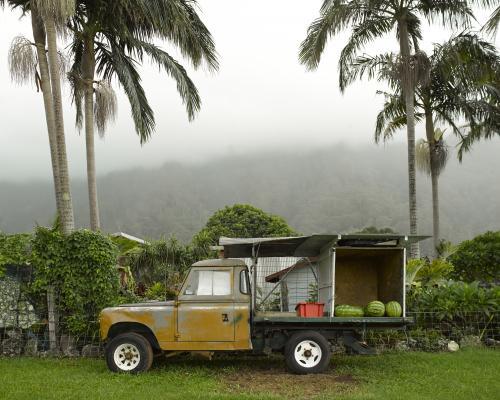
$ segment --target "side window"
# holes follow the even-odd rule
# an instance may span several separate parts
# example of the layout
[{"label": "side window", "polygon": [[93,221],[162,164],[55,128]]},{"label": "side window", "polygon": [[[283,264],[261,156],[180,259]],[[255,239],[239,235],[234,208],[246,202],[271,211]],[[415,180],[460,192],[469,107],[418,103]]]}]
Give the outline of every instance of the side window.
[{"label": "side window", "polygon": [[231,294],[231,271],[209,270],[192,270],[189,276],[187,284],[183,294],[188,295],[211,296],[222,296]]},{"label": "side window", "polygon": [[240,292],[244,294],[250,294],[250,289],[248,271],[246,270],[242,270],[240,273]]}]

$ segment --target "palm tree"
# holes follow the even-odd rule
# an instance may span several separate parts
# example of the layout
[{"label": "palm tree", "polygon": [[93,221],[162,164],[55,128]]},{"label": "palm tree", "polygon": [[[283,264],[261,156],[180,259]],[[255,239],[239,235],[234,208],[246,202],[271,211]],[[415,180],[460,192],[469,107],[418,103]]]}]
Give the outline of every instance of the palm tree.
[{"label": "palm tree", "polygon": [[[463,140],[478,131],[484,130],[500,124],[500,115],[498,107],[500,99],[500,58],[494,46],[473,34],[463,33],[440,45],[436,45],[432,55],[428,58],[422,51],[415,55],[415,64],[421,67],[419,84],[416,88],[415,115],[417,121],[425,120],[426,140],[419,141],[416,146],[417,166],[431,176],[433,205],[433,233],[435,249],[440,245],[440,228],[438,182],[439,176],[446,164],[448,153],[444,137],[444,130],[435,127],[436,123],[450,126],[453,132],[462,140],[459,151],[460,160],[463,151],[467,151]],[[355,72],[361,76],[367,74],[372,77],[377,74],[379,80],[385,80],[393,90],[391,93],[383,92],[386,100],[382,111],[378,114],[375,135],[375,141],[390,139],[398,129],[406,125],[406,114],[401,86],[398,78],[398,57],[392,53],[383,56],[373,57],[360,57],[353,62]],[[466,127],[459,126],[457,121],[466,121]]]},{"label": "palm tree", "polygon": [[[417,234],[417,218],[415,158],[414,72],[411,54],[412,50],[418,49],[418,42],[422,38],[421,27],[421,16],[432,22],[440,17],[442,24],[462,27],[468,24],[472,14],[468,4],[475,1],[435,0],[324,0],[319,16],[309,27],[306,38],[300,46],[299,60],[310,69],[316,69],[328,39],[344,30],[352,28],[351,35],[341,54],[339,64],[340,74],[339,85],[342,92],[357,77],[351,73],[351,64],[362,47],[374,39],[391,33],[395,30],[399,45],[399,55],[401,68],[401,77],[407,121],[410,233]],[[413,244],[410,253],[410,257],[419,257],[419,244]]]},{"label": "palm tree", "polygon": [[56,197],[59,201],[59,206],[58,213],[61,223],[61,229],[64,234],[69,234],[74,228],[74,218],[70,186],[69,174],[65,140],[64,122],[62,104],[60,62],[57,47],[57,29],[61,29],[67,21],[73,14],[75,10],[75,0],[32,0],[28,3],[30,7],[35,7],[41,20],[43,21],[47,40],[47,53],[53,103],[58,159],[57,163],[59,176],[59,192]]},{"label": "palm tree", "polygon": [[[72,47],[74,59],[71,75],[77,112],[77,124],[81,125],[84,114],[87,156],[87,171],[91,230],[96,230],[100,228],[95,167],[94,126],[96,121],[99,132],[103,134],[106,113],[100,115],[105,119],[94,121],[96,111],[94,95],[98,95],[99,82],[108,82],[115,76],[124,89],[130,103],[136,129],[142,143],[146,141],[154,130],[154,116],[140,82],[140,77],[136,68],[136,62],[142,62],[145,55],[150,58],[176,80],[179,93],[186,106],[189,118],[193,119],[201,104],[198,92],[183,66],[167,53],[152,43],[155,38],[166,40],[180,48],[182,54],[187,57],[196,69],[204,59],[210,69],[214,70],[218,67],[214,44],[211,35],[196,13],[196,1],[173,0],[137,1],[131,8],[129,0],[111,1],[78,1],[77,11],[69,26],[74,34]],[[103,80],[96,82],[96,75],[102,75]],[[101,93],[101,100],[109,98],[105,96]],[[82,114],[82,97],[84,101]]]},{"label": "palm tree", "polygon": [[[19,80],[35,75],[36,82],[40,85],[43,94],[50,148],[57,208],[61,229],[64,234],[69,234],[74,228],[74,221],[65,143],[60,78],[61,71],[59,56],[57,49],[57,29],[63,25],[74,9],[74,0],[0,0],[0,7],[7,3],[12,7],[21,7],[24,12],[31,10],[32,26],[39,70],[39,75],[36,69],[37,62],[26,41],[21,39],[15,41],[9,56],[11,72]],[[49,285],[47,289],[49,340],[51,350],[57,350],[57,339],[56,335],[57,327],[55,315],[55,295],[53,286]],[[44,47],[47,43],[47,51]]]},{"label": "palm tree", "polygon": [[[10,64],[12,76],[17,76],[16,80],[35,72],[36,80],[42,90],[48,131],[55,190],[57,210],[61,225],[61,230],[66,234],[71,232],[74,228],[74,220],[68,169],[64,131],[61,89],[61,73],[60,56],[57,49],[57,30],[61,31],[68,18],[73,14],[75,5],[74,0],[0,0],[0,6],[7,4],[14,8],[21,8],[25,14],[31,10],[32,26],[37,56],[36,61],[28,49],[28,41],[20,39],[14,42],[10,54]],[[22,67],[26,68],[29,63],[23,63],[23,56],[32,66],[22,72]]]}]

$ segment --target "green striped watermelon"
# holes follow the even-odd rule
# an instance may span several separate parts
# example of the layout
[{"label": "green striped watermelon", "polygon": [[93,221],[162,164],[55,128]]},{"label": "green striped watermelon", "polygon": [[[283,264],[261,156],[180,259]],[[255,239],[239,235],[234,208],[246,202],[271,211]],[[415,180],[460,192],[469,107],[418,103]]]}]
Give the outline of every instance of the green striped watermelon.
[{"label": "green striped watermelon", "polygon": [[385,306],[382,302],[378,301],[371,301],[366,307],[366,315],[372,317],[380,317],[384,316],[385,312]]},{"label": "green striped watermelon", "polygon": [[387,316],[390,317],[400,317],[402,314],[402,308],[400,304],[396,301],[389,301],[385,306],[385,311]]},{"label": "green striped watermelon", "polygon": [[363,317],[364,315],[363,309],[362,307],[347,305],[339,305],[335,307],[335,316],[340,317]]}]

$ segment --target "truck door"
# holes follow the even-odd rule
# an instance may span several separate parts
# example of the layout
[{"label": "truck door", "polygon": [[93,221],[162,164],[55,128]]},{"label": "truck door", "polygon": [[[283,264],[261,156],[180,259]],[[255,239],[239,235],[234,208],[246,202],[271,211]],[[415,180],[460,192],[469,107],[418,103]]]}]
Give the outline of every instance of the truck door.
[{"label": "truck door", "polygon": [[233,268],[211,267],[192,268],[179,297],[177,320],[178,324],[177,328],[178,342],[226,342],[235,340],[233,274]]}]

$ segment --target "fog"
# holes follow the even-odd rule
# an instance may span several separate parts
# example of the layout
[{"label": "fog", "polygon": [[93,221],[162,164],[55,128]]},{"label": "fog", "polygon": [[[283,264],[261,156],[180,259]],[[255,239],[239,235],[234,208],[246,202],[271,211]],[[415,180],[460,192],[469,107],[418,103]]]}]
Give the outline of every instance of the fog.
[{"label": "fog", "polygon": [[[157,128],[151,140],[141,147],[134,131],[129,108],[123,93],[119,90],[119,115],[116,122],[108,131],[104,140],[97,140],[96,151],[98,174],[133,167],[155,167],[167,161],[198,162],[217,159],[228,154],[251,154],[274,150],[301,153],[306,148],[327,147],[334,144],[372,145],[375,116],[384,100],[374,92],[380,85],[374,82],[354,83],[343,96],[338,89],[337,60],[346,36],[340,36],[330,43],[318,71],[308,72],[297,61],[298,46],[305,36],[308,25],[317,16],[321,1],[285,0],[264,1],[218,0],[200,0],[202,18],[213,34],[220,57],[220,72],[212,74],[203,69],[196,71],[186,65],[199,90],[203,101],[202,110],[193,122],[189,122],[172,80],[158,73],[155,67],[146,65],[141,68],[143,82],[156,116]],[[6,55],[12,38],[20,33],[31,38],[29,19],[21,18],[20,12],[4,9],[0,15],[0,181],[24,181],[28,179],[51,179],[50,160],[41,95],[33,86],[17,86],[10,81]],[[85,158],[84,138],[74,127],[74,116],[66,87],[65,120],[70,170],[73,180],[85,175]],[[431,43],[446,40],[451,33],[436,26],[425,30],[424,49],[431,50]],[[368,54],[397,49],[393,35],[369,45]],[[478,23],[484,22],[489,12],[479,12]],[[175,56],[179,56],[167,42],[164,47]],[[403,132],[395,138],[395,143],[405,141]],[[418,128],[418,136],[423,134],[422,127]]]}]

